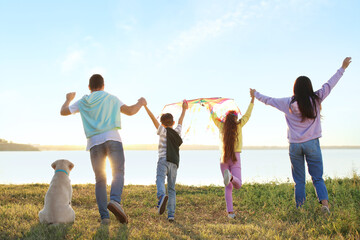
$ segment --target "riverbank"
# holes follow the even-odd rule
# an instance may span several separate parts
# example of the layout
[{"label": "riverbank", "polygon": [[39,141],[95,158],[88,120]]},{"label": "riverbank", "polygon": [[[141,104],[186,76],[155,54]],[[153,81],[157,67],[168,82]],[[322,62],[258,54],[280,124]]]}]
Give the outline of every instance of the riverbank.
[{"label": "riverbank", "polygon": [[100,227],[99,218],[95,197],[93,184],[87,184],[73,185],[73,193],[72,204],[76,214],[75,224],[52,227],[38,223],[38,212],[42,209],[45,194],[49,184],[0,185],[0,239],[139,239],[297,239],[360,239],[360,176],[355,175],[351,178],[337,179],[327,179],[326,184],[328,188],[331,206],[331,216],[322,216],[316,196],[311,182],[306,184],[307,201],[302,209],[296,209],[294,205],[293,184],[288,183],[280,184],[271,183],[261,184],[244,184],[240,190],[234,192],[234,208],[238,218],[230,221],[226,215],[223,187],[211,186],[198,187],[177,185],[177,198],[176,221],[170,224],[166,219],[166,215],[160,216],[156,213],[156,186],[127,185],[124,189],[122,204],[129,217],[129,225],[120,225],[112,214],[110,227]]}]

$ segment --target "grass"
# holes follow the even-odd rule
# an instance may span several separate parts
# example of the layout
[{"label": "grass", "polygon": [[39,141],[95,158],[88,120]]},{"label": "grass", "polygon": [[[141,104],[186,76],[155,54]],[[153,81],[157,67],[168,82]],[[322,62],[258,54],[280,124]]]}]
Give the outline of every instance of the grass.
[{"label": "grass", "polygon": [[177,198],[176,221],[170,224],[166,219],[166,213],[159,217],[154,207],[157,203],[155,186],[128,185],[124,188],[122,204],[129,217],[129,225],[123,225],[117,222],[115,217],[111,214],[111,223],[108,227],[100,226],[99,216],[94,193],[94,185],[90,184],[82,185],[73,185],[73,195],[72,204],[76,214],[76,219],[74,224],[51,226],[39,223],[38,213],[43,207],[44,196],[48,188],[48,184],[4,185],[0,185],[0,239],[148,239],[360,239],[360,176],[355,174],[352,178],[326,180],[331,206],[331,216],[322,215],[316,197],[314,189],[311,183],[306,184],[307,200],[303,208],[299,209],[295,208],[293,192],[293,184],[288,183],[246,184],[239,190],[233,192],[234,208],[238,218],[230,221],[226,215],[224,195],[224,188],[217,186],[206,186],[200,187],[177,185]]}]

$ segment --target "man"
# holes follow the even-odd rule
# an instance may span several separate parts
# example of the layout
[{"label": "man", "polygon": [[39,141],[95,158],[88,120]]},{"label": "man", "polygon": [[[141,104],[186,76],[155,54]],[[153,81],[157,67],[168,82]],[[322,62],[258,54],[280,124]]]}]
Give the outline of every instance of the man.
[{"label": "man", "polygon": [[[95,188],[96,198],[101,218],[101,224],[110,224],[110,218],[108,209],[112,212],[121,223],[128,223],[127,216],[120,205],[122,192],[124,184],[124,164],[125,160],[121,138],[118,131],[121,127],[120,116],[120,112],[130,116],[136,114],[142,106],[146,105],[146,99],[140,98],[137,103],[131,106],[126,105],[116,97],[104,91],[104,80],[102,76],[98,74],[94,74],[89,81],[89,85],[90,95],[86,95],[72,105],[69,103],[75,98],[76,92],[71,92],[66,95],[66,100],[61,109],[60,114],[66,116],[80,112],[84,129],[87,139],[87,146],[86,150],[90,150],[90,157],[96,181]],[[110,201],[107,205],[106,178],[106,173],[105,169],[106,163],[106,157],[108,157],[112,168],[113,180],[111,186]]]}]

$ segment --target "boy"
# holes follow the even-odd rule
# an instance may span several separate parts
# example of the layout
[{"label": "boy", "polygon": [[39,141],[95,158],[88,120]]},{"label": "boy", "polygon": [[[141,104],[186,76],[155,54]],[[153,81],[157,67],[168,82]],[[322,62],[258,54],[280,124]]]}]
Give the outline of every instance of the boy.
[{"label": "boy", "polygon": [[[173,127],[174,123],[173,116],[169,113],[163,114],[160,119],[161,125],[159,123],[147,106],[144,106],[149,116],[153,122],[157,130],[157,134],[159,135],[159,145],[158,149],[159,153],[159,157],[157,165],[157,174],[156,178],[157,192],[158,204],[157,208],[160,215],[164,213],[168,199],[169,200],[168,209],[168,220],[173,223],[176,204],[176,197],[175,184],[177,173],[177,169],[179,165],[179,146],[183,143],[180,135],[185,112],[188,107],[186,100],[183,101],[181,116],[178,121],[178,125],[174,130]],[[167,175],[168,187],[168,192],[169,196],[166,195],[165,184],[165,178]]]}]

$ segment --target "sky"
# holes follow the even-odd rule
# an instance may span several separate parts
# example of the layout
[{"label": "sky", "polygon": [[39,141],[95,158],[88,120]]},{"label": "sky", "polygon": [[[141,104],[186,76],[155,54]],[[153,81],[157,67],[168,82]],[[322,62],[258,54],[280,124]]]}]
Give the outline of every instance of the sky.
[{"label": "sky", "polygon": [[[135,104],[140,97],[146,98],[149,107],[155,115],[159,115],[165,104],[196,98],[215,97],[233,98],[244,114],[250,101],[249,88],[254,88],[263,94],[274,97],[290,97],[295,79],[300,75],[308,75],[317,91],[340,67],[344,58],[350,56],[353,60],[343,77],[322,105],[322,145],[360,145],[360,114],[357,97],[359,93],[360,59],[360,1],[295,0],[247,1],[223,0],[125,1],[45,1],[5,0],[0,2],[0,68],[1,72],[0,105],[0,138],[15,142],[48,145],[85,145],[86,141],[80,115],[60,116],[60,110],[67,92],[76,92],[76,100],[89,93],[88,80],[93,73],[102,74],[105,80],[105,91],[115,95],[127,105]],[[244,146],[287,146],[287,128],[284,115],[279,111],[256,100],[251,118],[243,129]],[[120,133],[124,144],[140,144],[157,143],[156,130],[143,108],[138,114],[131,116],[122,115],[122,129]],[[217,136],[195,140],[199,144],[210,144],[217,141]]]}]

